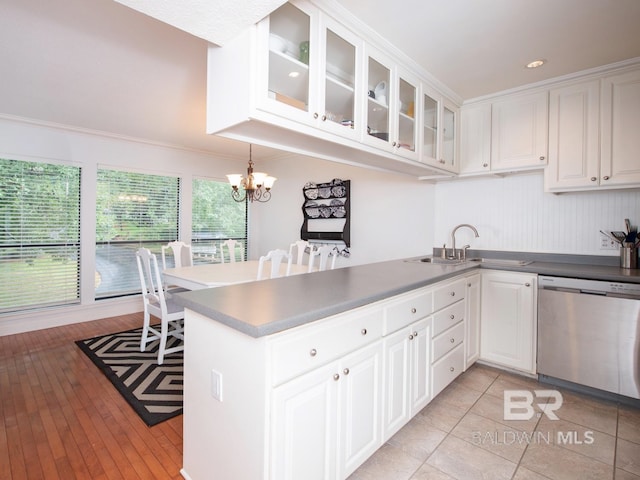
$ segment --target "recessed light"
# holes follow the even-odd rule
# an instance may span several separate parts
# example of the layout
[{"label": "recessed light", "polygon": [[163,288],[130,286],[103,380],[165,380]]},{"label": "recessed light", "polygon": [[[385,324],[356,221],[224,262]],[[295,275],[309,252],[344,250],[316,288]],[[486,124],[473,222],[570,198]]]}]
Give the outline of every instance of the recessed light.
[{"label": "recessed light", "polygon": [[539,60],[535,60],[527,64],[526,67],[527,68],[531,69],[539,67],[546,63],[546,60],[542,59],[537,59]]}]

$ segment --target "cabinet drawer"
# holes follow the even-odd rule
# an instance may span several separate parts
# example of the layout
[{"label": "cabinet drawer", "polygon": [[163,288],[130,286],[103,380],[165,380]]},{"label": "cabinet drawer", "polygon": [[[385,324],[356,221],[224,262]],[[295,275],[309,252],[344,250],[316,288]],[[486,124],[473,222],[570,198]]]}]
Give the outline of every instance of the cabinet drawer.
[{"label": "cabinet drawer", "polygon": [[276,385],[345,355],[361,347],[382,337],[383,312],[381,307],[377,306],[324,319],[307,326],[302,326],[282,334],[275,335],[269,346],[271,356],[273,381],[271,385]]},{"label": "cabinet drawer", "polygon": [[462,343],[464,336],[464,322],[460,321],[459,323],[444,332],[433,339],[432,361],[436,361],[445,354]]},{"label": "cabinet drawer", "polygon": [[383,336],[395,331],[429,315],[432,310],[432,291],[423,289],[417,292],[413,292],[407,295],[402,295],[388,304],[384,310],[384,319]]},{"label": "cabinet drawer", "polygon": [[464,298],[466,281],[465,279],[460,279],[435,288],[433,292],[433,311],[435,312]]},{"label": "cabinet drawer", "polygon": [[433,315],[434,320],[433,327],[433,336],[435,337],[460,321],[463,320],[465,312],[465,301],[458,301],[458,302],[441,310]]},{"label": "cabinet drawer", "polygon": [[432,366],[432,397],[434,397],[453,381],[456,377],[462,373],[464,366],[464,345],[460,344],[455,348],[435,363]]}]

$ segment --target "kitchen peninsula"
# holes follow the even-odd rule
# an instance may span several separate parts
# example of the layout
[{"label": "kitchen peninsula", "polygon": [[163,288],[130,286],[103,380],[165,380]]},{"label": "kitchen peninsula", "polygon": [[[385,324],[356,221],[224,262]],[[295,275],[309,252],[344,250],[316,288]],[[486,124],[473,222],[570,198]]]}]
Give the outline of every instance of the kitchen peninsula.
[{"label": "kitchen peninsula", "polygon": [[[398,260],[179,294],[179,301],[187,308],[185,341],[183,477],[192,480],[219,478],[247,479],[346,478],[464,369],[470,357],[466,350],[472,309],[467,301],[467,288],[485,265],[474,262],[444,265]],[[608,276],[640,284],[640,276],[609,265],[569,265],[535,261],[524,266],[499,268],[535,279],[537,273],[578,270],[582,276]]]}]

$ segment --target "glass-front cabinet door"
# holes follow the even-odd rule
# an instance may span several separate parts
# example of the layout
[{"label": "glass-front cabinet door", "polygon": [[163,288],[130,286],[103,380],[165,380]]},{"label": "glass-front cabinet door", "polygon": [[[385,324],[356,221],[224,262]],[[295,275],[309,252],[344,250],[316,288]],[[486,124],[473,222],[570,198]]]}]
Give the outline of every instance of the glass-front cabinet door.
[{"label": "glass-front cabinet door", "polygon": [[[282,109],[288,116],[309,122],[310,98],[313,72],[310,67],[313,55],[318,55],[312,42],[312,24],[318,20],[307,12],[289,3],[285,3],[270,15],[268,21],[268,59],[266,67],[267,73],[267,96],[270,108],[276,111]],[[238,59],[238,61],[248,61],[248,59]]]},{"label": "glass-front cabinet door", "polygon": [[[318,102],[319,112],[314,112],[314,117],[320,121],[320,127],[341,135],[355,138],[359,120],[357,113],[361,104],[356,95],[356,87],[359,83],[361,73],[358,60],[362,50],[362,42],[351,33],[333,22],[327,16],[322,16],[320,32],[322,42],[320,46],[324,48],[321,69],[324,73],[320,86]],[[320,108],[323,104],[325,108]]]},{"label": "glass-front cabinet door", "polygon": [[391,145],[389,137],[391,128],[390,100],[391,90],[391,72],[390,63],[383,63],[367,54],[366,68],[367,82],[367,100],[365,142],[375,146],[389,150],[394,149]]},{"label": "glass-front cabinet door", "polygon": [[444,102],[443,101],[442,118],[442,130],[441,143],[440,162],[443,168],[451,171],[456,169],[456,163],[457,150],[456,146],[457,128],[457,108]]},{"label": "glass-front cabinet door", "polygon": [[397,82],[398,90],[394,112],[396,120],[394,131],[394,138],[391,144],[395,147],[396,153],[412,159],[417,159],[417,134],[415,110],[415,106],[417,95],[417,80],[408,80],[408,76],[400,75]]},{"label": "glass-front cabinet door", "polygon": [[424,93],[422,96],[421,108],[422,106],[422,123],[423,127],[422,142],[422,161],[431,164],[436,164],[438,161],[438,137],[439,103],[430,93]]}]

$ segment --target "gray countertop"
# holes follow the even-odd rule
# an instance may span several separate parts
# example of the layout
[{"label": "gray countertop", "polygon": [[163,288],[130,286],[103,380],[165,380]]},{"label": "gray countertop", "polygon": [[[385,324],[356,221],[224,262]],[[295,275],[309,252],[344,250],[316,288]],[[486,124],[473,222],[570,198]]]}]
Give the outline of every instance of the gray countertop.
[{"label": "gray countertop", "polygon": [[[428,285],[480,268],[496,268],[489,265],[483,265],[473,262],[454,265],[429,264],[400,260],[383,262],[261,281],[223,287],[191,291],[174,295],[174,299],[184,307],[206,316],[255,338],[275,333]],[[469,251],[470,256],[492,256],[496,258],[514,258],[532,261],[529,265],[499,266],[500,270],[516,271],[545,275],[582,278],[632,283],[640,283],[640,269],[623,269],[611,264],[617,261],[617,257],[595,257],[514,253],[506,254]]]}]

